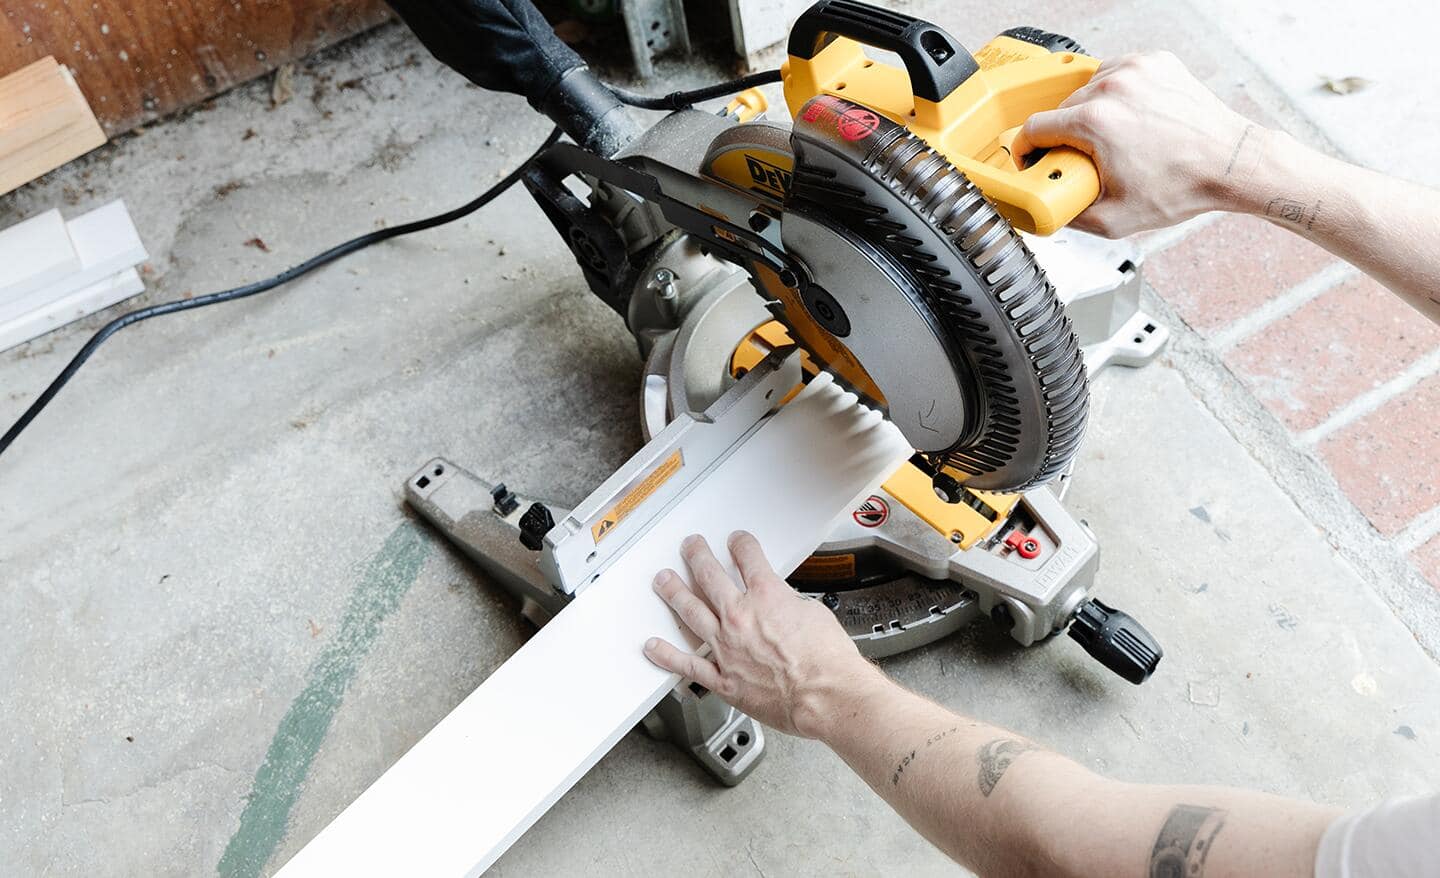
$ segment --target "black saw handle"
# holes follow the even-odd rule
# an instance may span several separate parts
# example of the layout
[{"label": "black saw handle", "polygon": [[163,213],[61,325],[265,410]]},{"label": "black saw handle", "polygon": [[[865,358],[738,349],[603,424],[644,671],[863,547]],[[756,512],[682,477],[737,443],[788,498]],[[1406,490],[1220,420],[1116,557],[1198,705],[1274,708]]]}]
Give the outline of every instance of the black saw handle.
[{"label": "black saw handle", "polygon": [[551,118],[562,130],[585,149],[609,157],[641,130],[616,97],[589,71],[581,57],[562,42],[530,0],[386,0],[436,58],[484,89],[522,94],[534,108]]},{"label": "black saw handle", "polygon": [[938,103],[978,70],[978,64],[964,46],[937,26],[908,15],[854,0],[820,0],[804,12],[793,25],[787,46],[788,54],[803,59],[812,59],[836,36],[846,37],[859,43],[894,52],[900,57],[910,78],[913,96]]}]

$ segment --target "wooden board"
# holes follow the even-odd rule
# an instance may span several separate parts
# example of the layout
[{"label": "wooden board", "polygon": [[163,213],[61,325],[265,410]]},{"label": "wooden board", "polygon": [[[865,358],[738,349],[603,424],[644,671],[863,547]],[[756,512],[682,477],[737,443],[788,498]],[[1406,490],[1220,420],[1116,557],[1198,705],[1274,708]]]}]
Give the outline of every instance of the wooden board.
[{"label": "wooden board", "polygon": [[113,135],[188,106],[387,20],[389,12],[380,0],[174,0],[139,2],[120,0],[20,0],[0,3],[0,76],[50,55],[70,68],[104,129]]},{"label": "wooden board", "polygon": [[651,635],[694,646],[649,583],[664,566],[684,572],[678,546],[685,535],[701,532],[721,553],[729,532],[743,528],[755,533],[780,573],[792,571],[832,531],[835,524],[912,454],[898,429],[822,375],[766,422],[463,702],[292,859],[278,874],[284,878],[328,878],[332,876],[462,876],[482,873],[676,684],[678,679],[651,664],[641,653],[642,642]]},{"label": "wooden board", "polygon": [[107,138],[68,70],[60,66],[53,57],[46,57],[0,79],[0,196],[105,143]]}]

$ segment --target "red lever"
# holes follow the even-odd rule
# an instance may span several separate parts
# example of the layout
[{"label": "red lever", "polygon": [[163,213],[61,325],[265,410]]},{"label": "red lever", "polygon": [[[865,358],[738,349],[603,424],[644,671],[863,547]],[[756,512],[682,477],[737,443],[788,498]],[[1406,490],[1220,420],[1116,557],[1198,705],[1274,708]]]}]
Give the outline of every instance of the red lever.
[{"label": "red lever", "polygon": [[1034,559],[1040,554],[1040,544],[1036,539],[1020,531],[1016,530],[1011,532],[1005,539],[1005,544],[1014,550],[1024,559]]}]

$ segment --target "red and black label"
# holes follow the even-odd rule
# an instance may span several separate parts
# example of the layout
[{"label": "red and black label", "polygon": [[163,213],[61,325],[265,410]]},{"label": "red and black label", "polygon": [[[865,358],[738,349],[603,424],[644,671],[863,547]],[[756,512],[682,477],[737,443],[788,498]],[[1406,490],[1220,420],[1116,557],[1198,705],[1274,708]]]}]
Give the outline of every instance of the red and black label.
[{"label": "red and black label", "polygon": [[818,130],[831,129],[846,141],[854,142],[868,138],[882,127],[882,116],[867,107],[829,95],[822,95],[814,98],[803,107],[799,117],[801,121],[813,126]]},{"label": "red and black label", "polygon": [[887,502],[878,495],[870,495],[852,514],[854,520],[863,527],[870,528],[878,527],[887,521],[890,509]]},{"label": "red and black label", "polygon": [[805,104],[796,118],[795,132],[804,138],[829,145],[830,149],[855,161],[863,161],[864,157],[882,147],[893,133],[903,133],[903,127],[870,107],[830,95],[819,95]]}]

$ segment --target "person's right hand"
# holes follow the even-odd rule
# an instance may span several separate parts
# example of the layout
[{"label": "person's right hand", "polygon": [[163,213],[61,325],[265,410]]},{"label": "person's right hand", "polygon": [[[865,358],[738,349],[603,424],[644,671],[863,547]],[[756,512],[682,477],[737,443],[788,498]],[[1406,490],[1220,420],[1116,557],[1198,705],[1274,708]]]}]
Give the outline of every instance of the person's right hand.
[{"label": "person's right hand", "polygon": [[1230,109],[1198,81],[1174,54],[1165,51],[1126,55],[1103,62],[1088,84],[1076,91],[1055,110],[1031,115],[1013,146],[1013,154],[1020,157],[1038,147],[1071,146],[1088,153],[1097,165],[1101,181],[1100,197],[1070,224],[1076,228],[1113,238],[1175,224],[1209,210],[1227,209],[1263,149],[1268,132]]}]

